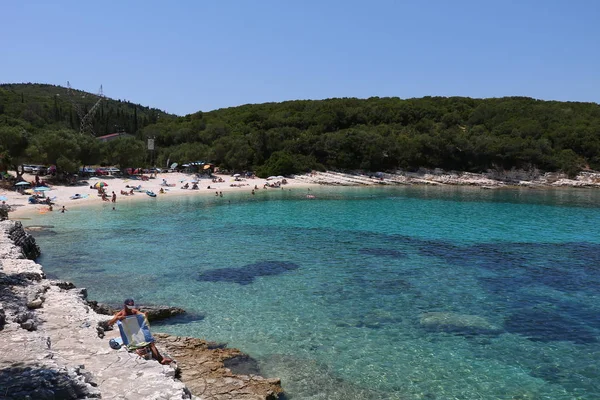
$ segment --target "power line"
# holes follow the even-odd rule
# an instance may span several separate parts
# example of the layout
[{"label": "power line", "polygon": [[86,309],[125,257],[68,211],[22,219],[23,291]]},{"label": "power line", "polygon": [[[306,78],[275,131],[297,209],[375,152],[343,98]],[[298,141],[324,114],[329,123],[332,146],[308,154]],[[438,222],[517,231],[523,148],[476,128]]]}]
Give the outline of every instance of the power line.
[{"label": "power line", "polygon": [[99,91],[96,96],[99,97],[97,101],[86,114],[80,104],[76,101],[76,97],[75,92],[72,88],[69,81],[67,81],[67,91],[69,95],[69,98],[80,120],[80,134],[84,134],[87,133],[94,137],[96,136],[93,127],[93,118],[101,103],[104,98],[103,89],[101,84]]}]

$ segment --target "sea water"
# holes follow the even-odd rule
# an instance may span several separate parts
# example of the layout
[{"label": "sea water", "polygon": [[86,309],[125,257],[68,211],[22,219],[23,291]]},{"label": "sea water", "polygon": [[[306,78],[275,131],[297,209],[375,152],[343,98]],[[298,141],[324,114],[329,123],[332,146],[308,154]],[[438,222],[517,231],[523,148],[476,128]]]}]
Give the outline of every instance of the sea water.
[{"label": "sea water", "polygon": [[225,193],[224,197],[178,197],[167,195],[131,204],[103,205],[41,215],[24,224],[45,224],[53,227],[35,234],[43,254],[39,261],[49,276],[72,281],[79,287],[87,287],[90,298],[117,306],[132,296],[138,304],[179,306],[187,310],[187,316],[152,328],[176,335],[201,337],[241,349],[255,359],[262,376],[280,377],[289,399],[600,399],[600,192],[586,189],[550,190],[514,189],[489,190],[457,187],[323,188],[312,189],[313,199],[306,198],[306,190],[259,190],[256,195]]}]

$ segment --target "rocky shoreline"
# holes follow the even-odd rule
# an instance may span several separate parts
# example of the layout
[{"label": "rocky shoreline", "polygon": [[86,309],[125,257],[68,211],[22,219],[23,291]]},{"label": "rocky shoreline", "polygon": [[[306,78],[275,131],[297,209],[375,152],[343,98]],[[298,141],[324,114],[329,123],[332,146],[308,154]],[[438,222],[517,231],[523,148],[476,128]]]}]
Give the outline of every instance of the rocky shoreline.
[{"label": "rocky shoreline", "polygon": [[296,175],[293,179],[306,183],[335,186],[362,186],[385,185],[427,185],[442,186],[446,185],[463,186],[475,186],[487,189],[507,187],[552,188],[566,187],[579,188],[600,188],[600,172],[592,171],[580,172],[575,178],[569,178],[566,174],[555,172],[542,172],[538,170],[491,170],[484,173],[475,173],[455,171],[446,171],[439,169],[428,169],[422,168],[414,172],[399,170],[392,172],[380,172],[367,174],[359,171],[353,172],[338,172],[334,171],[318,172],[302,175]]},{"label": "rocky shoreline", "polygon": [[[178,363],[166,366],[152,360],[147,361],[123,349],[114,350],[109,347],[107,338],[119,336],[115,331],[104,331],[107,316],[96,312],[97,304],[86,301],[86,290],[76,288],[72,283],[46,279],[41,266],[33,261],[41,253],[33,238],[24,230],[20,222],[0,220],[0,399],[81,399],[92,398],[115,399],[209,399],[271,400],[280,398],[283,392],[279,379],[265,379],[259,375],[250,358],[236,349],[198,339],[155,333],[159,349],[173,356]],[[156,312],[167,317],[179,311],[163,307]]]}]

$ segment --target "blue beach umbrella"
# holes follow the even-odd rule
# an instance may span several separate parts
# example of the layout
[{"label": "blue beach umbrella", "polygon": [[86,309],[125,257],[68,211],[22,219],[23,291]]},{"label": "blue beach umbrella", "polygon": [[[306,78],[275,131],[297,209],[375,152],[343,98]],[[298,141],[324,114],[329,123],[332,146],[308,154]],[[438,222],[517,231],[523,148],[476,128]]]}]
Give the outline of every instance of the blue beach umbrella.
[{"label": "blue beach umbrella", "polygon": [[15,185],[15,186],[19,186],[30,185],[30,183],[25,181],[19,181],[21,182],[17,182]]}]

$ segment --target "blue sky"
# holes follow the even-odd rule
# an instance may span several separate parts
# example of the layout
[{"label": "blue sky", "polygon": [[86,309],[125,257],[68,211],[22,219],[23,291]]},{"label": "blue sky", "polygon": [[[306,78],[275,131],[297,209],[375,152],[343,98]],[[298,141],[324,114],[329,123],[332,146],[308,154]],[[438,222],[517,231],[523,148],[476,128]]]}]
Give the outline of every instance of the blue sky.
[{"label": "blue sky", "polygon": [[154,1],[32,1],[0,0],[2,20],[0,27],[0,82],[36,82],[63,85],[68,81],[76,88],[96,93],[101,83],[107,96],[159,108],[180,115],[249,103],[339,97],[396,96],[402,98],[433,96],[497,97],[515,95],[544,99],[600,102],[600,1],[589,0],[403,1],[274,0]]}]

